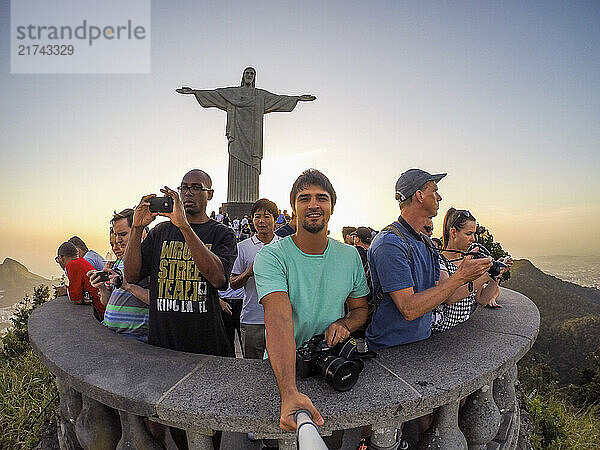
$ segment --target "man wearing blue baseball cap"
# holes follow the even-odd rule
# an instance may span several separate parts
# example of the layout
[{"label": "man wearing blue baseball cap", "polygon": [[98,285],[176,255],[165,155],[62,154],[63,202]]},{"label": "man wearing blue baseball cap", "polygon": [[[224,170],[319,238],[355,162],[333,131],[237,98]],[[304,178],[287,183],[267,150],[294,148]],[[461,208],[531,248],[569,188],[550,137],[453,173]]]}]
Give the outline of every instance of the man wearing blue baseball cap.
[{"label": "man wearing blue baseball cap", "polygon": [[459,287],[466,285],[472,289],[472,282],[491,267],[491,258],[474,259],[470,256],[465,257],[458,270],[442,283],[438,283],[440,271],[437,251],[420,231],[430,218],[436,215],[442,198],[438,192],[438,183],[447,173],[432,174],[420,169],[410,169],[401,175],[395,184],[395,198],[399,202],[400,214],[398,220],[382,230],[374,239],[368,253],[375,303],[379,303],[366,332],[367,341],[370,351],[427,339],[431,333],[432,310],[451,297]]}]

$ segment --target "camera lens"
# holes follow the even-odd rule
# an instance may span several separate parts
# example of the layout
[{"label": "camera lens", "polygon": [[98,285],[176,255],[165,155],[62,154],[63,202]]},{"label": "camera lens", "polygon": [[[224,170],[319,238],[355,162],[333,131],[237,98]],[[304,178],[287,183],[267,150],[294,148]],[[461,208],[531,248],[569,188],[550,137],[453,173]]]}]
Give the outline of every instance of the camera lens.
[{"label": "camera lens", "polygon": [[328,356],[318,361],[318,367],[323,377],[333,386],[335,390],[343,392],[348,390],[354,386],[362,369],[356,361],[334,356]]},{"label": "camera lens", "polygon": [[507,267],[504,263],[495,260],[492,262],[492,266],[488,271],[490,277],[494,278],[500,275],[501,269]]},{"label": "camera lens", "polygon": [[332,349],[334,354],[347,359],[351,359],[356,356],[357,350],[357,346],[355,338],[349,338],[344,342],[338,344]]},{"label": "camera lens", "polygon": [[113,283],[114,287],[118,289],[119,289],[122,287],[123,281],[121,277],[122,276],[118,276],[114,279]]}]

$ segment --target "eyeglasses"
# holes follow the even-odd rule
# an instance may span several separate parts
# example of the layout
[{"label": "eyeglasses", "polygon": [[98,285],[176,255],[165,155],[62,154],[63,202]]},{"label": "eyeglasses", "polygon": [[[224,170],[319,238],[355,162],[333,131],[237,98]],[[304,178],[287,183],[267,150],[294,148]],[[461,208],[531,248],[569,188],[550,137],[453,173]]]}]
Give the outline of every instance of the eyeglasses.
[{"label": "eyeglasses", "polygon": [[457,213],[454,218],[450,227],[451,228],[455,227],[458,223],[460,218],[463,217],[467,219],[471,218],[475,219],[474,218],[471,213],[467,210],[457,210]]},{"label": "eyeglasses", "polygon": [[194,185],[182,185],[178,187],[177,188],[178,192],[183,194],[187,191],[191,191],[190,192],[195,194],[204,191],[211,191],[211,189],[210,188],[206,188],[201,185],[197,184],[192,184]]}]

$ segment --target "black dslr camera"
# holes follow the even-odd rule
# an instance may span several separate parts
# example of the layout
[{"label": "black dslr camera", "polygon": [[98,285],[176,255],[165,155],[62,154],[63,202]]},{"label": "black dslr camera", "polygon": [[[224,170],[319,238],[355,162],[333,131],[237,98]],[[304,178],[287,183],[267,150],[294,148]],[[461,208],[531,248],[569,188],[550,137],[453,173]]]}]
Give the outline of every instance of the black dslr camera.
[{"label": "black dslr camera", "polygon": [[[481,259],[491,257],[490,253],[485,246],[481,245],[482,244],[473,243],[465,255],[472,255],[474,259]],[[500,261],[492,259],[492,265],[488,271],[490,277],[495,278],[501,273],[501,269],[505,268],[508,266]],[[478,252],[473,252],[474,248],[478,248]]]},{"label": "black dslr camera", "polygon": [[123,275],[121,271],[118,268],[114,267],[113,267],[112,271],[116,272],[117,276],[117,277],[114,278],[112,283],[115,288],[119,289],[122,287],[123,281]]},{"label": "black dslr camera", "polygon": [[297,349],[296,356],[296,364],[297,374],[304,379],[315,374],[319,374],[324,377],[333,388],[338,391],[346,391],[352,388],[358,379],[360,373],[364,367],[364,363],[358,356],[356,341],[351,338],[330,348],[324,339],[324,335],[316,335]]}]

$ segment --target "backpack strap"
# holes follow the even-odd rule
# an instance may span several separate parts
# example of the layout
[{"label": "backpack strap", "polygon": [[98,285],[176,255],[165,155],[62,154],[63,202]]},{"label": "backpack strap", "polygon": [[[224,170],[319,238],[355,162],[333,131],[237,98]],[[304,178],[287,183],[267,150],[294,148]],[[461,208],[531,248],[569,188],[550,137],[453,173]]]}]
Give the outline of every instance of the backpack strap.
[{"label": "backpack strap", "polygon": [[387,226],[383,229],[380,231],[387,231],[391,232],[402,239],[407,246],[409,258],[412,262],[412,249],[402,231],[395,223],[391,223],[391,224]]},{"label": "backpack strap", "polygon": [[[383,292],[380,285],[377,292],[373,292],[371,301],[369,305],[369,311],[368,315],[367,326],[369,325],[376,311],[381,303],[383,299]],[[402,239],[406,245],[408,252],[408,256],[411,263],[413,259],[412,254],[412,249],[402,231],[395,223],[391,223],[380,231],[388,231],[394,234]]]}]

